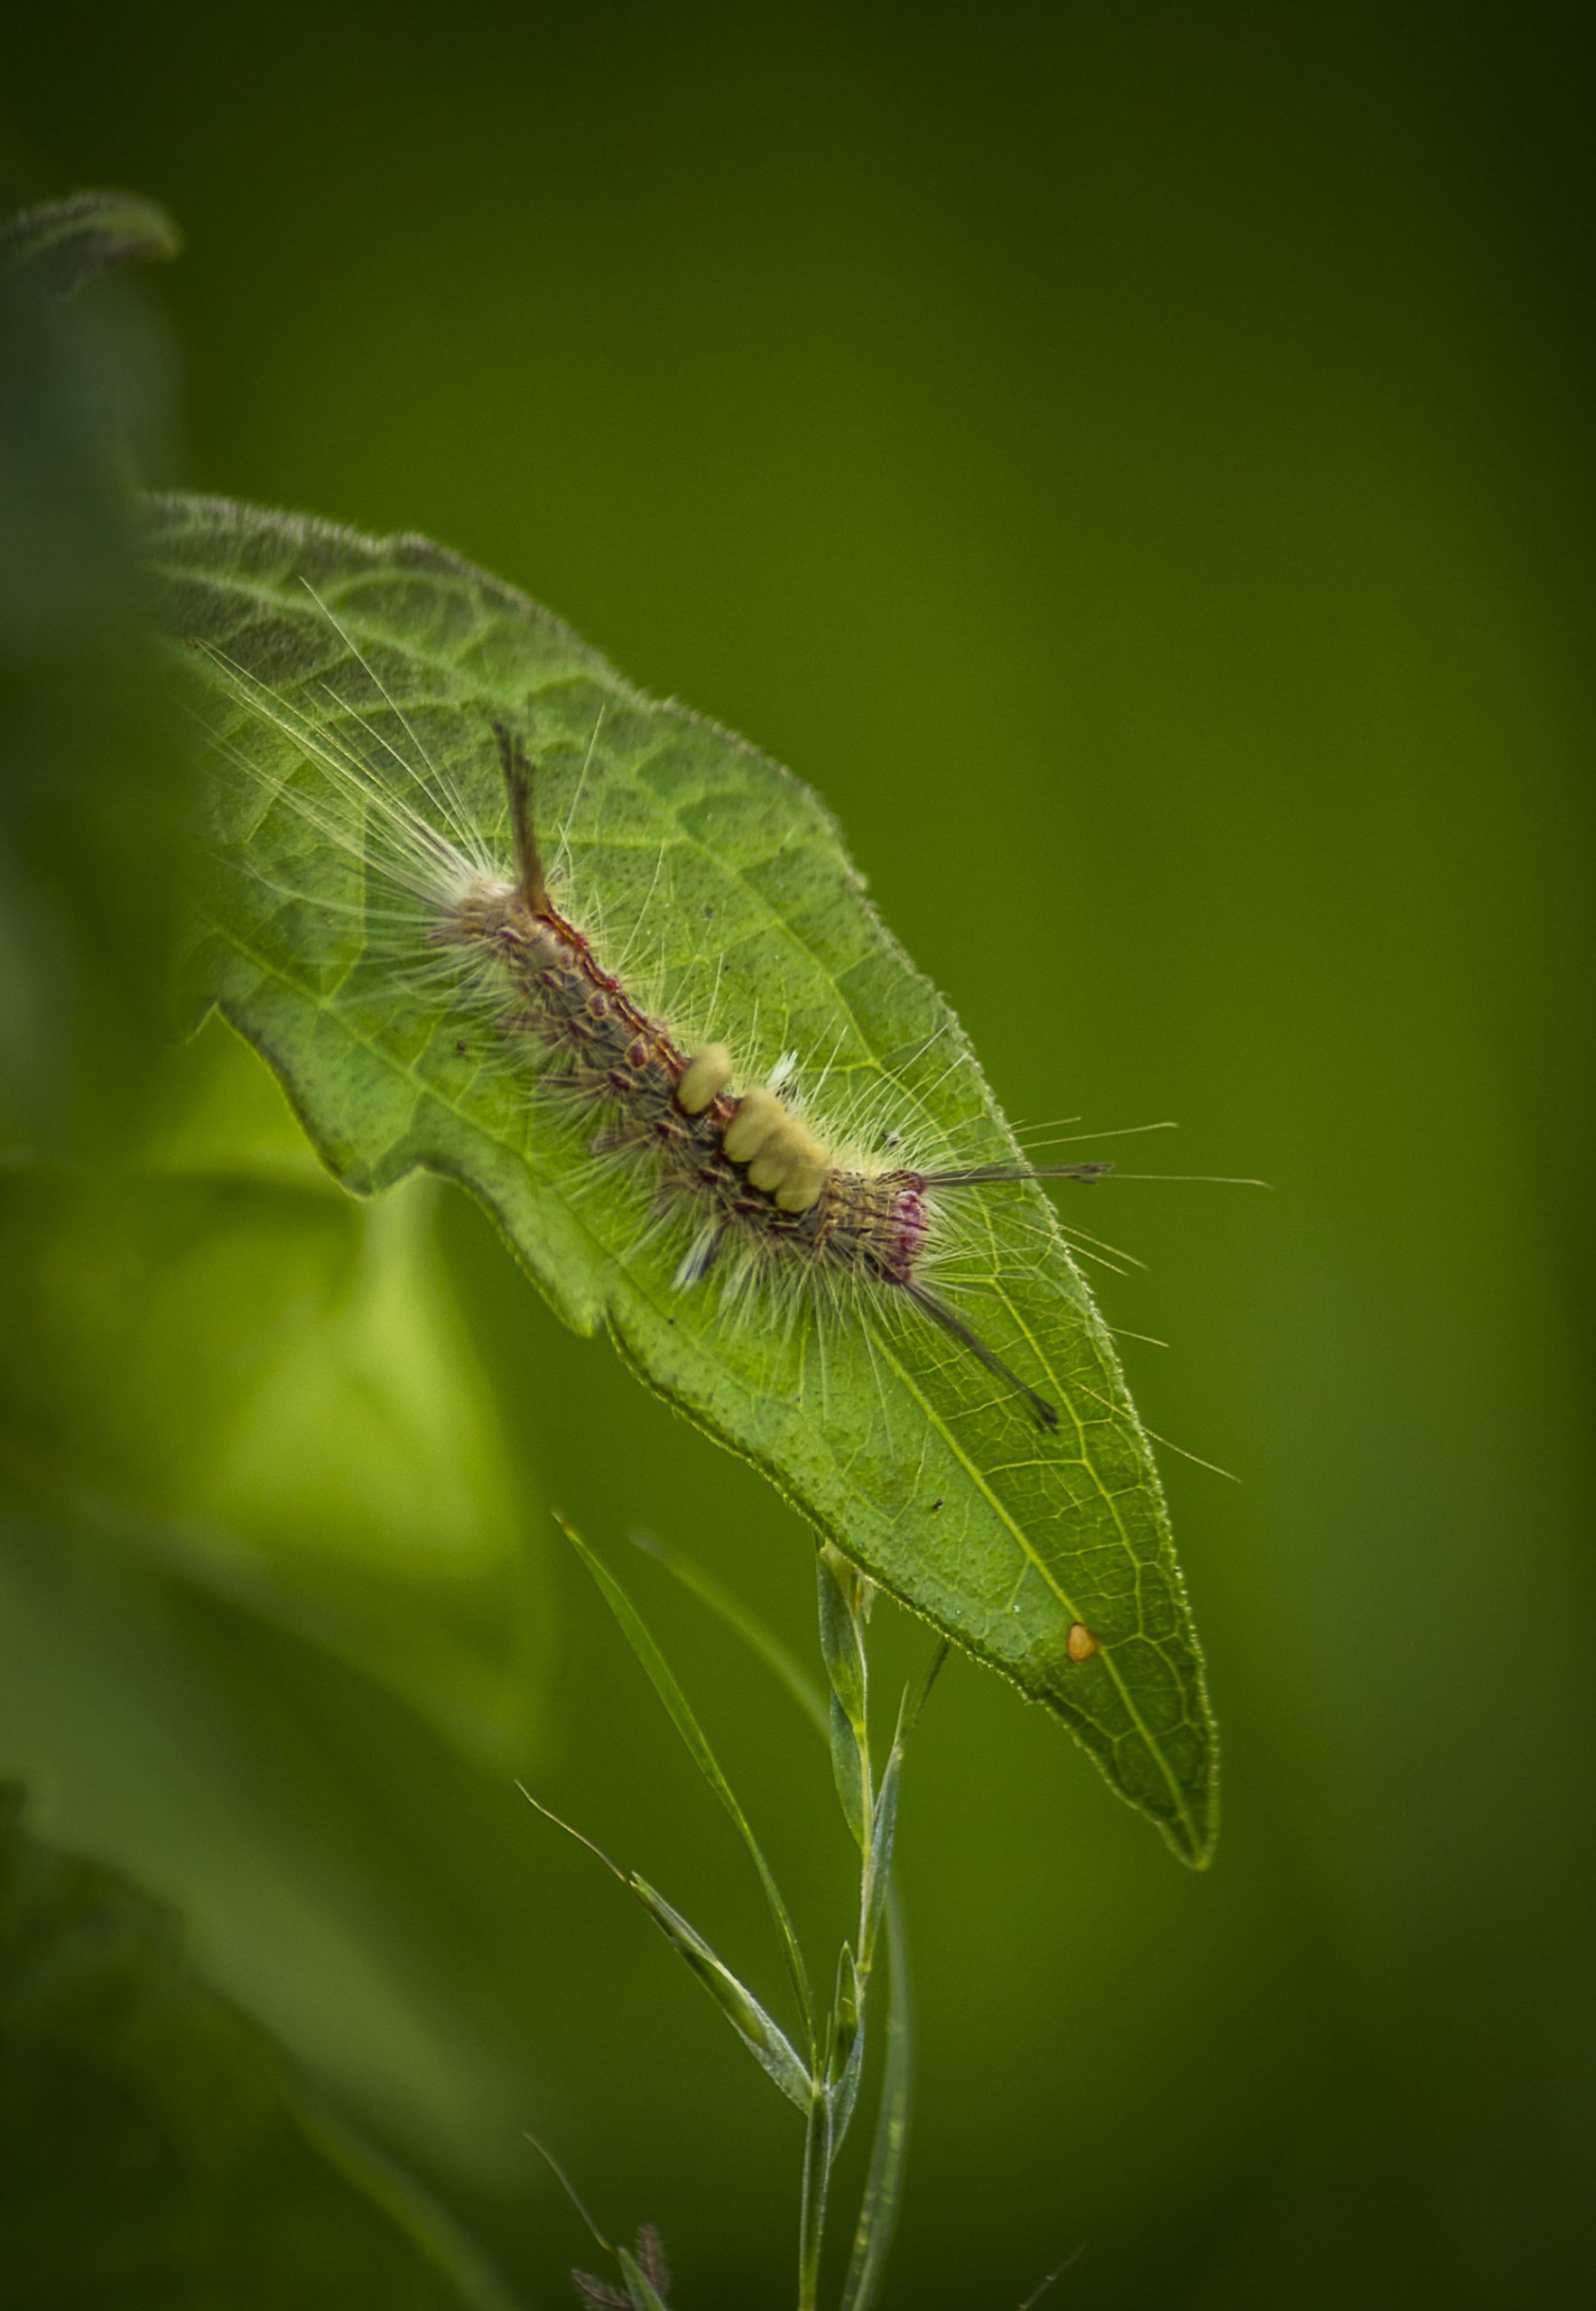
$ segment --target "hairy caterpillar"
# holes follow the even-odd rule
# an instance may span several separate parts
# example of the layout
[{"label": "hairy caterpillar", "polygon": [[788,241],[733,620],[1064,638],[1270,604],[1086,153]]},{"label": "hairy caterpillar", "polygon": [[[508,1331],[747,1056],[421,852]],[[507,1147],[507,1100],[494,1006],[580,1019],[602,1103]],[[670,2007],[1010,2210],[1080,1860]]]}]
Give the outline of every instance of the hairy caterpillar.
[{"label": "hairy caterpillar", "polygon": [[276,791],[319,831],[387,886],[386,936],[412,973],[445,972],[462,1016],[484,1024],[508,1063],[584,1109],[599,1124],[589,1143],[594,1155],[644,1156],[653,1166],[661,1216],[686,1215],[692,1230],[673,1280],[687,1290],[722,1272],[730,1301],[764,1281],[784,1299],[832,1285],[855,1296],[885,1295],[914,1309],[1003,1383],[1044,1432],[1058,1429],[1059,1410],[998,1353],[930,1281],[958,1241],[944,1200],[968,1190],[1044,1178],[1094,1182],[1113,1169],[1105,1160],[1059,1164],[907,1162],[896,1131],[848,1143],[812,1126],[797,1100],[793,1054],[784,1054],[764,1081],[743,1084],[724,1042],[680,1037],[601,954],[602,934],[581,931],[555,896],[534,818],[535,774],[520,735],[493,721],[508,817],[503,848],[481,838],[451,780],[429,760],[419,780],[434,815],[426,815],[378,768],[384,740],[371,756],[339,741],[214,653],[237,695],[317,759],[335,803],[318,802],[284,781]]}]

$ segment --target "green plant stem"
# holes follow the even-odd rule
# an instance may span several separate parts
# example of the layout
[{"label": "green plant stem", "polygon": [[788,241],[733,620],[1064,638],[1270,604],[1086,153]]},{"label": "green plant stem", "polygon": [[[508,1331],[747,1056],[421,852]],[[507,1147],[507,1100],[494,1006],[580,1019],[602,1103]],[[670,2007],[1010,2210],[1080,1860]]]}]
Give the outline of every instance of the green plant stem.
[{"label": "green plant stem", "polygon": [[817,2311],[821,2261],[833,2153],[830,2095],[823,2084],[818,2087],[811,2106],[805,2131],[800,2230],[798,2311]]},{"label": "green plant stem", "polygon": [[877,1797],[869,1736],[869,1684],[867,1637],[868,1588],[855,1570],[832,1549],[822,1545],[817,1559],[821,1643],[830,1689],[830,1734],[834,1775],[844,1818],[858,1847],[860,1873],[858,1943],[849,1975],[854,2012],[853,2028],[845,2046],[841,2032],[841,1972],[825,2069],[815,2062],[816,2092],[806,2129],[800,2223],[799,2311],[817,2311],[824,2231],[833,2170],[847,2127],[866,2041],[867,1994],[875,1921],[879,1906],[876,1881],[879,1852],[876,1832]]}]

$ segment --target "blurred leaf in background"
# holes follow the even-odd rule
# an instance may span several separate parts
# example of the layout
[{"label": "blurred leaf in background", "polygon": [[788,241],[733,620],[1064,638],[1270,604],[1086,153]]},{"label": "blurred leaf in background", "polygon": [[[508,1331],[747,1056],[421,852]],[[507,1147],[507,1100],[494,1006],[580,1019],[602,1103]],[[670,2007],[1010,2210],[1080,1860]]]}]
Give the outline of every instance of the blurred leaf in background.
[{"label": "blurred leaf in background", "polygon": [[12,2306],[119,2306],[127,2311],[204,2311],[221,2304],[408,2311],[509,2311],[510,2299],[456,2227],[408,2176],[317,2107],[264,2036],[201,1986],[187,1964],[175,1919],[103,1869],[54,1853],[26,1833],[18,1791],[0,1784],[0,2234],[5,2243],[4,2299]]},{"label": "blurred leaf in background", "polygon": [[322,1642],[392,1685],[475,1754],[509,1768],[526,1753],[537,1690],[539,1596],[518,1491],[473,1352],[431,1244],[437,1186],[420,1179],[369,1204],[348,1197],[320,1168],[260,1063],[218,1021],[192,1045],[156,1064],[162,1096],[146,1147],[91,1175],[21,1167],[0,1178],[0,1244],[14,1317],[0,1343],[0,1471],[37,1507],[73,1516]]}]

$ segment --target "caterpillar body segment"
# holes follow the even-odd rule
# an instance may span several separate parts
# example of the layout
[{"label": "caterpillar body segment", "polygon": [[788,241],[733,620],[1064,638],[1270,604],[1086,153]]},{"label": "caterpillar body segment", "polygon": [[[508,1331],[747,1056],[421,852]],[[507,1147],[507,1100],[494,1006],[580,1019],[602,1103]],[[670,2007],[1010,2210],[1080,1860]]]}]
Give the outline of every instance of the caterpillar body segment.
[{"label": "caterpillar body segment", "polygon": [[677,1087],[676,1100],[685,1114],[696,1115],[701,1112],[729,1086],[734,1072],[728,1053],[722,1044],[710,1044],[698,1051],[688,1063]]}]

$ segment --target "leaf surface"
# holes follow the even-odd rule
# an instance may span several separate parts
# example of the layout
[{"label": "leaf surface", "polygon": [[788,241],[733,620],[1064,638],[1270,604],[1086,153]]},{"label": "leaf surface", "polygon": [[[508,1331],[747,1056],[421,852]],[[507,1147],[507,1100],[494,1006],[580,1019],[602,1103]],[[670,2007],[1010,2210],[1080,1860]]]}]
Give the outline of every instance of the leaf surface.
[{"label": "leaf surface", "polygon": [[[462,1026],[457,1003],[378,954],[380,896],[281,790],[317,807],[315,752],[251,703],[264,687],[298,725],[400,783],[438,765],[473,825],[507,856],[504,798],[490,723],[511,723],[538,765],[539,821],[570,860],[570,907],[600,957],[689,1044],[713,1035],[729,1045],[745,1087],[793,1051],[802,1085],[901,1136],[905,1156],[953,1149],[960,1162],[1014,1162],[1016,1146],[951,1013],[881,925],[825,810],[792,775],[707,720],[639,695],[573,633],[524,598],[422,539],[368,541],[326,525],[208,500],[165,498],[149,504],[146,548],[169,633],[190,645],[198,710],[209,732],[218,878],[191,969],[195,1010],[216,1002],[276,1067],[325,1161],[356,1192],[379,1191],[420,1165],[461,1180],[487,1206],[563,1320],[583,1332],[603,1324],[645,1382],[757,1467],[869,1576],[1065,1721],[1122,1795],[1153,1818],[1185,1860],[1205,1861],[1213,1837],[1213,1741],[1196,1643],[1154,1464],[1105,1332],[1041,1190],[1010,1184],[966,1193],[957,1304],[991,1346],[1062,1410],[1058,1434],[1041,1434],[1020,1399],[894,1295],[830,1311],[810,1301],[730,1309],[715,1286],[675,1287],[686,1228],[659,1223],[648,1165],[618,1171],[589,1152],[594,1120],[539,1095]],[[1076,1621],[1093,1630],[1101,1650],[1076,1663],[1067,1643]]]}]

